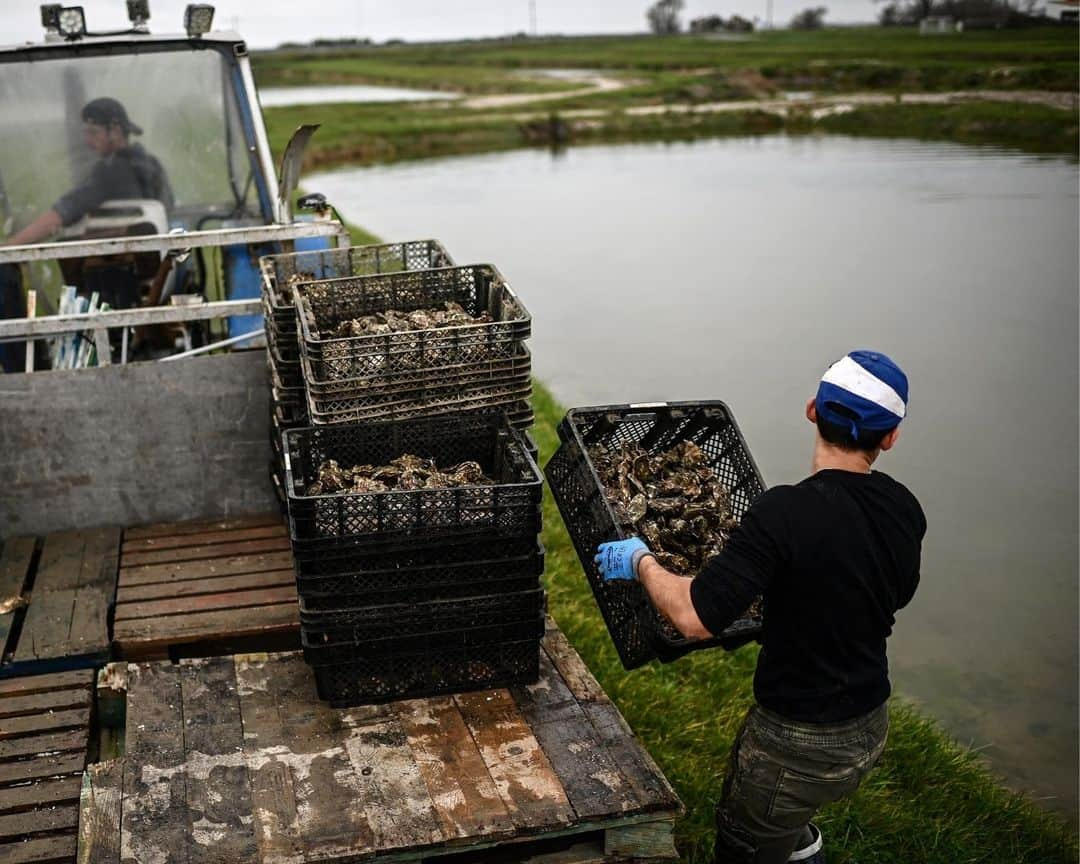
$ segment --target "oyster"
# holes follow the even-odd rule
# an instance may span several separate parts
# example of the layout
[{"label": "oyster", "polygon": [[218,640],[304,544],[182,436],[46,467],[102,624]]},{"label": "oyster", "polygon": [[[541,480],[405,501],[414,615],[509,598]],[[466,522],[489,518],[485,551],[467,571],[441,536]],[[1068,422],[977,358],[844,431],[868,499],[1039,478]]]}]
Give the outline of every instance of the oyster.
[{"label": "oyster", "polygon": [[[653,454],[634,444],[597,445],[589,448],[589,455],[604,488],[616,519],[626,532],[641,536],[665,568],[679,575],[694,576],[713,557],[722,550],[737,522],[732,512],[729,492],[709,465],[707,455],[693,441],[683,441],[672,448]],[[760,617],[760,598],[742,617]]]},{"label": "oyster", "polygon": [[391,310],[376,313],[341,322],[331,333],[331,337],[337,338],[384,334],[394,332],[408,332],[474,324],[491,323],[493,318],[486,311],[474,316],[469,314],[461,305],[452,301],[446,301],[441,308],[423,309],[406,312]]},{"label": "oyster", "polygon": [[400,490],[435,489],[479,485],[494,485],[495,481],[484,473],[480,463],[468,461],[441,470],[434,460],[407,453],[382,466],[374,466],[366,464],[343,468],[334,460],[327,460],[320,464],[316,472],[316,478],[305,490],[306,495],[367,493]]}]

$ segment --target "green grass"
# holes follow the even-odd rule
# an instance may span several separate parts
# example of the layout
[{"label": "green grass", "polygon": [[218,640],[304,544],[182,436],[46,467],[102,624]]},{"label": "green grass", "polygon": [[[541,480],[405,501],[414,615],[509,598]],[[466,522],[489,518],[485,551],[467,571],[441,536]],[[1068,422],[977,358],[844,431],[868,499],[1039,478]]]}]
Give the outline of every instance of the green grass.
[{"label": "green grass", "polygon": [[[497,70],[560,67],[624,70],[638,74],[684,70],[757,70],[780,85],[828,90],[912,88],[941,90],[962,87],[1026,88],[1073,90],[1078,86],[1076,30],[1066,27],[1033,27],[1028,29],[972,31],[959,36],[923,37],[913,28],[858,27],[805,32],[778,30],[757,33],[742,41],[719,41],[697,36],[650,37],[646,36],[554,38],[365,47],[336,52],[265,52],[253,57],[258,80],[264,84],[354,81],[403,84],[441,89],[448,86],[468,92],[492,92],[498,83]],[[500,92],[535,87],[538,83],[506,78]]]},{"label": "green grass", "polygon": [[[896,697],[891,702],[891,729],[888,748],[878,767],[854,797],[825,809],[819,816],[831,864],[898,864],[906,861],[915,864],[1074,864],[1079,856],[1076,838],[1058,818],[1039,809],[1029,799],[1003,789],[973,752],[954,743],[936,724]],[[751,645],[732,653],[703,651],[667,665],[653,664],[629,673],[623,670],[589,590],[576,555],[550,494],[545,492],[543,541],[547,551],[545,578],[553,616],[677,790],[688,811],[677,827],[677,841],[684,861],[711,862],[712,814],[728,753],[738,725],[752,701],[752,680],[757,648]],[[537,420],[534,433],[544,464],[558,445],[555,429],[564,412],[544,387],[536,384],[534,398]]]}]

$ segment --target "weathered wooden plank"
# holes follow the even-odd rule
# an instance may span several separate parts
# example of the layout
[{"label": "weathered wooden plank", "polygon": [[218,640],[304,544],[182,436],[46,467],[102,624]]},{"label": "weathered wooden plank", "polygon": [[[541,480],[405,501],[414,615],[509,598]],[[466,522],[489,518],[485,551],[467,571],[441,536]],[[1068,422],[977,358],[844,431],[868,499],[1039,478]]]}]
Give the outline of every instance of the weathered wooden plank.
[{"label": "weathered wooden plank", "polygon": [[243,758],[243,733],[233,657],[185,660],[180,663],[183,704],[188,824],[188,864],[223,862],[242,864],[257,861],[257,846],[251,817],[252,803],[247,768]]},{"label": "weathered wooden plank", "polygon": [[4,542],[0,558],[0,658],[11,649],[8,644],[11,628],[14,623],[17,611],[24,602],[23,593],[35,549],[35,537],[13,537]]},{"label": "weathered wooden plank", "polygon": [[0,719],[64,710],[89,705],[90,695],[88,689],[76,689],[71,689],[6,697],[0,700]]},{"label": "weathered wooden plank", "polygon": [[620,860],[647,861],[670,861],[679,860],[673,836],[674,824],[673,820],[661,820],[654,822],[650,822],[607,829],[604,834],[604,851],[606,855],[616,857]]},{"label": "weathered wooden plank", "polygon": [[432,845],[443,840],[443,835],[429,794],[403,728],[396,718],[354,726],[343,741],[353,772],[357,791],[373,835],[372,850],[382,853]]},{"label": "weathered wooden plank", "polygon": [[70,803],[78,803],[81,789],[81,777],[76,775],[46,780],[28,785],[0,788],[0,813],[10,813],[55,807]]},{"label": "weathered wooden plank", "polygon": [[542,654],[540,660],[540,679],[534,684],[514,688],[512,692],[533,733],[550,761],[579,819],[584,820],[638,810],[640,806],[633,789],[598,739],[592,725],[547,656]]},{"label": "weathered wooden plank", "polygon": [[636,737],[615,706],[609,702],[584,702],[581,706],[590,721],[601,743],[633,789],[642,812],[662,811],[681,814],[684,809],[682,803],[662,772]]},{"label": "weathered wooden plank", "polygon": [[107,615],[114,594],[120,531],[114,527],[62,532],[45,537],[34,583],[33,595],[23,621],[21,635],[13,653],[11,665],[4,669],[5,676],[80,660],[88,662],[107,657],[109,646]]},{"label": "weathered wooden plank", "polygon": [[68,864],[76,855],[76,835],[72,833],[65,836],[57,836],[7,844],[0,847],[0,860],[7,864]]},{"label": "weathered wooden plank", "polygon": [[351,858],[436,843],[442,837],[429,796],[402,727],[388,706],[336,711],[317,699],[312,676],[299,654],[237,657],[237,671],[245,736],[245,757],[255,769],[252,783],[261,852],[265,861]]},{"label": "weathered wooden plank", "polygon": [[[114,638],[122,658],[133,659],[155,656],[168,656],[169,649],[180,645],[213,639],[221,642],[246,640],[252,642],[266,640],[288,642],[281,647],[299,648],[299,613],[295,602],[236,610],[212,611],[159,618],[119,621],[114,624]],[[267,646],[249,645],[248,649]]]},{"label": "weathered wooden plank", "polygon": [[552,619],[548,616],[542,647],[557,670],[570,691],[579,702],[609,702],[609,699],[584,662]]},{"label": "weathered wooden plank", "polygon": [[89,765],[83,777],[78,816],[78,841],[77,864],[118,864],[120,855],[121,819],[123,776],[124,763],[121,759]]},{"label": "weathered wooden plank", "polygon": [[[243,655],[235,658],[237,684],[244,735],[244,759],[249,771],[256,837],[263,864],[283,864],[302,860],[300,804],[308,805],[306,796],[302,797],[301,789],[315,770],[317,774],[333,765],[333,755],[318,758],[312,753],[301,752],[299,757],[283,742],[289,733],[278,710],[282,696],[290,688],[269,668],[272,655]],[[307,822],[325,819],[330,815],[317,810],[308,812]],[[315,697],[310,686],[297,695],[309,701]],[[341,803],[348,814],[352,808],[352,802],[347,800]],[[365,823],[364,837],[371,837]],[[340,824],[344,827],[350,823],[344,818]],[[338,804],[329,808],[336,814]],[[319,747],[324,742],[311,742]]]},{"label": "weathered wooden plank", "polygon": [[88,727],[91,709],[87,706],[69,710],[51,710],[44,714],[32,714],[0,719],[0,740],[15,738],[28,735],[35,735],[45,731]]},{"label": "weathered wooden plank", "polygon": [[141,864],[152,861],[158,864],[186,864],[188,822],[186,780],[184,761],[181,687],[178,667],[165,663],[148,663],[129,666],[125,761],[129,767],[124,773],[122,806],[121,857],[122,864]]},{"label": "weathered wooden plank", "polygon": [[457,839],[490,839],[514,834],[514,825],[463,719],[452,698],[446,697],[398,702],[399,717],[408,736],[408,741],[426,785],[444,836],[450,841]]},{"label": "weathered wooden plank", "polygon": [[174,563],[184,561],[199,561],[215,558],[225,558],[286,550],[290,548],[290,540],[288,536],[229,543],[225,543],[133,553],[125,553],[122,558],[122,566],[126,568],[140,565]]},{"label": "weathered wooden plank", "polygon": [[86,750],[82,752],[68,753],[46,756],[39,756],[33,759],[0,763],[0,786],[6,786],[24,782],[82,772],[86,762]]},{"label": "weathered wooden plank", "polygon": [[243,609],[285,603],[296,603],[297,593],[294,583],[276,587],[208,594],[202,594],[175,598],[152,600],[119,605],[116,609],[116,621],[125,621],[193,614],[209,611]]},{"label": "weathered wooden plank", "polygon": [[159,550],[263,539],[274,537],[288,536],[288,529],[280,522],[264,526],[157,537],[137,538],[125,538],[121,550],[125,554]]},{"label": "weathered wooden plank", "polygon": [[82,669],[32,676],[26,676],[8,679],[0,680],[0,699],[16,695],[28,695],[36,693],[43,693],[62,689],[83,688],[88,692],[94,681],[94,671],[87,669]]},{"label": "weathered wooden plank", "polygon": [[510,693],[504,689],[456,695],[454,699],[478,747],[490,774],[511,817],[518,828],[546,829],[575,822],[575,815],[562,785]]},{"label": "weathered wooden plank", "polygon": [[282,516],[278,513],[266,513],[221,519],[199,520],[180,522],[158,523],[125,529],[124,540],[133,540],[154,537],[161,537],[249,528],[267,525],[282,525]]},{"label": "weathered wooden plank", "polygon": [[72,805],[4,815],[0,815],[0,844],[21,838],[25,838],[35,833],[44,833],[77,828],[79,819],[78,808]]},{"label": "weathered wooden plank", "polygon": [[39,591],[36,587],[24,620],[22,632],[8,671],[14,674],[18,667],[37,668],[47,661],[60,662],[74,658],[104,658],[108,656],[109,644],[107,620],[109,600],[105,590],[99,585],[87,585],[78,588]]},{"label": "weathered wooden plank", "polygon": [[207,578],[151,584],[122,585],[117,589],[117,616],[130,617],[123,608],[125,604],[147,601],[247,590],[272,588],[291,585],[295,587],[297,577],[291,568],[271,571],[213,578]]},{"label": "weathered wooden plank", "polygon": [[26,737],[0,740],[0,762],[47,753],[62,753],[87,750],[88,732],[84,729],[57,731]]},{"label": "weathered wooden plank", "polygon": [[76,531],[67,531],[49,535],[45,538],[34,582],[34,592],[73,589],[90,585],[102,585],[115,580],[115,562],[118,556],[121,533],[120,528],[105,527]]},{"label": "weathered wooden plank", "polygon": [[136,566],[122,566],[119,583],[121,587],[205,579],[215,577],[248,574],[276,570],[293,569],[293,558],[290,549],[271,553],[215,558],[199,561],[185,561],[161,564],[147,564]]}]

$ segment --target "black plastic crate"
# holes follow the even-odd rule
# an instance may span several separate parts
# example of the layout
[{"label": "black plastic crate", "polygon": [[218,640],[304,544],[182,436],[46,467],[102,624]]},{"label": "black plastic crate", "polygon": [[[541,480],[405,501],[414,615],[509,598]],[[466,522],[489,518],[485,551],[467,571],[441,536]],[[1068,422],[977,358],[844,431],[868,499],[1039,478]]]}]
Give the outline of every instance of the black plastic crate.
[{"label": "black plastic crate", "polygon": [[478,561],[529,558],[537,549],[537,534],[524,531],[504,536],[477,537],[470,535],[432,538],[426,541],[422,538],[405,544],[370,544],[359,546],[346,541],[336,545],[325,541],[294,541],[292,550],[298,581],[306,579],[349,577],[359,571],[392,571],[441,566],[465,565]]},{"label": "black plastic crate", "polygon": [[399,420],[431,416],[454,415],[490,408],[512,409],[517,403],[531,401],[532,387],[531,374],[524,372],[499,380],[467,384],[459,384],[453,381],[432,381],[403,393],[376,395],[356,393],[341,398],[313,397],[308,391],[306,407],[313,425],[332,425],[345,422],[359,423],[376,421]]},{"label": "black plastic crate", "polygon": [[730,650],[751,640],[761,633],[760,619],[740,619],[716,638],[702,641],[686,639],[658,614],[641,585],[635,581],[604,582],[594,559],[599,543],[624,538],[587,451],[588,446],[633,443],[654,454],[668,449],[687,439],[703,449],[708,464],[729,492],[733,514],[738,520],[766,487],[731,413],[723,402],[711,401],[638,406],[622,405],[571,409],[557,429],[562,444],[545,468],[548,482],[625,669],[635,668],[655,658],[667,663],[689,652],[719,645]]},{"label": "black plastic crate", "polygon": [[530,616],[432,633],[417,631],[380,639],[357,639],[348,627],[326,627],[315,624],[301,624],[301,641],[305,661],[314,666],[336,663],[351,662],[358,659],[385,657],[397,654],[419,652],[431,647],[440,649],[475,648],[480,646],[531,639],[540,640],[544,633],[544,610]]},{"label": "black plastic crate", "polygon": [[367,397],[406,393],[436,386],[466,386],[515,379],[531,374],[531,354],[524,343],[518,343],[510,356],[499,356],[473,361],[426,368],[405,368],[369,374],[356,378],[322,381],[316,380],[314,368],[307,357],[302,358],[301,365],[304,382],[310,396],[316,399],[342,399],[357,394]]},{"label": "black plastic crate", "polygon": [[537,585],[524,591],[492,593],[457,598],[376,605],[362,605],[332,609],[312,609],[302,597],[300,603],[300,623],[311,631],[317,630],[327,635],[325,641],[329,643],[351,642],[360,643],[417,636],[438,640],[439,634],[532,621],[544,611],[545,597],[543,589]]},{"label": "black plastic crate", "polygon": [[354,606],[437,600],[530,590],[538,587],[544,568],[545,551],[542,545],[536,542],[534,551],[525,555],[455,561],[448,561],[435,550],[431,562],[409,566],[377,566],[388,562],[379,559],[350,567],[348,561],[341,570],[312,575],[297,568],[297,587],[306,609],[315,610],[339,609]]},{"label": "black plastic crate", "polygon": [[[319,281],[294,286],[301,353],[309,359],[315,379],[322,382],[404,370],[415,370],[515,356],[519,344],[531,335],[531,317],[494,265],[476,265]],[[404,312],[435,308],[449,301],[459,303],[467,313],[474,316],[487,312],[493,320],[489,323],[474,322],[450,327],[349,337],[326,337],[343,322],[362,316],[392,310]]]},{"label": "black plastic crate", "polygon": [[538,681],[540,642],[538,638],[476,646],[448,647],[428,646],[419,651],[374,657],[359,655],[347,662],[313,666],[318,696],[337,709],[363,704],[376,704],[407,698],[421,698],[460,692],[528,684]]},{"label": "black plastic crate", "polygon": [[293,284],[337,278],[453,266],[453,260],[439,242],[432,239],[388,244],[379,244],[271,255],[259,258],[262,275],[264,315],[268,336],[276,337],[283,359],[298,360],[297,327],[291,289]]},{"label": "black plastic crate", "polygon": [[273,308],[282,307],[292,311],[292,299],[288,291],[295,276],[308,277],[298,280],[303,282],[411,270],[420,270],[453,266],[454,261],[439,241],[427,239],[396,243],[365,245],[325,250],[314,250],[265,256],[259,260],[265,295]]},{"label": "black plastic crate", "polygon": [[[319,426],[283,432],[291,530],[294,543],[348,538],[355,545],[381,541],[410,542],[425,538],[435,540],[462,534],[504,536],[539,531],[543,479],[518,433],[509,424],[506,415],[482,414],[425,418],[398,422]],[[305,490],[315,481],[320,464],[332,459],[342,466],[366,464],[381,466],[406,453],[432,459],[443,468],[474,460],[495,484],[443,489],[394,490],[385,492],[307,495]]]}]

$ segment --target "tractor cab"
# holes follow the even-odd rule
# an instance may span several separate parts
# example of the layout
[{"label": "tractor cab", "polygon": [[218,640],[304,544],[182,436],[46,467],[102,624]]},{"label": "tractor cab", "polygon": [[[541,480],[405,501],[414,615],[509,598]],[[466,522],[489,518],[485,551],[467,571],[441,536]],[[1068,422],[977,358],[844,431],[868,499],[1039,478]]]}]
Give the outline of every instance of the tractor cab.
[{"label": "tractor cab", "polygon": [[[131,28],[122,32],[97,33],[81,7],[42,6],[43,42],[0,48],[0,245],[0,302],[0,318],[24,317],[26,292],[34,290],[37,316],[72,311],[64,299],[75,297],[80,312],[95,308],[127,309],[165,304],[177,296],[211,302],[259,297],[258,256],[275,252],[326,247],[344,232],[322,215],[294,220],[290,203],[308,130],[289,148],[281,169],[285,182],[279,186],[244,41],[235,33],[211,31],[213,7],[201,3],[188,6],[178,36],[150,33],[148,0],[127,0]],[[258,330],[260,315],[226,317],[228,333],[204,331],[197,340]],[[48,236],[32,237],[44,217]],[[173,344],[159,333],[157,352]]]}]

